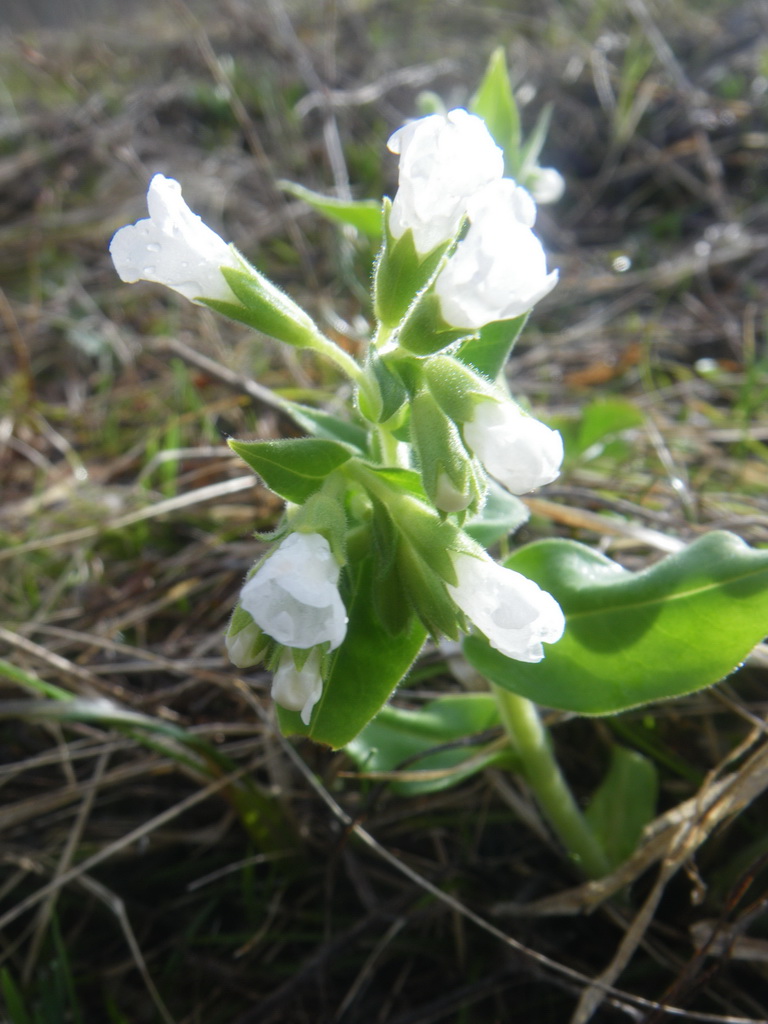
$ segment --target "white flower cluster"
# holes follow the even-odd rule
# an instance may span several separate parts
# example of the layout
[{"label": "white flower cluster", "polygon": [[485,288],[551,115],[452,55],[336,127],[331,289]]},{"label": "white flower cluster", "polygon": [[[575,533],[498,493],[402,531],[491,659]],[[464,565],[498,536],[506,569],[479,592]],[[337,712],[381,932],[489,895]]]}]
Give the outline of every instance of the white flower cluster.
[{"label": "white flower cluster", "polygon": [[[340,569],[325,537],[316,533],[292,533],[282,541],[245,583],[240,594],[240,605],[266,635],[286,647],[273,680],[272,695],[276,702],[287,709],[299,711],[305,724],[309,724],[312,709],[321,696],[323,683],[320,671],[320,645],[327,643],[329,650],[335,650],[346,636],[347,614],[338,589]],[[296,667],[292,650],[311,649],[300,669]]]},{"label": "white flower cluster", "polygon": [[512,180],[503,178],[503,155],[489,133],[483,120],[458,108],[445,115],[434,114],[411,123],[396,131],[389,141],[389,148],[400,155],[398,189],[393,202],[389,224],[392,235],[398,239],[410,228],[417,251],[423,255],[452,238],[466,215],[470,227],[436,280],[435,287],[444,320],[453,327],[476,329],[494,321],[513,318],[525,313],[557,284],[558,272],[546,273],[546,258],[540,242],[532,230],[537,212],[532,196]]}]

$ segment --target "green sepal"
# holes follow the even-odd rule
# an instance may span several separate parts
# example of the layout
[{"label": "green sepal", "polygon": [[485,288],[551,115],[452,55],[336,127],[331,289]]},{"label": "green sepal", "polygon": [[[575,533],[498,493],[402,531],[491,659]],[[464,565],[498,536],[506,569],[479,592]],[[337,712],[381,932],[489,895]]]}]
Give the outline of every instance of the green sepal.
[{"label": "green sepal", "polygon": [[410,539],[403,536],[397,550],[397,566],[403,591],[408,597],[423,625],[434,638],[445,636],[455,640],[458,638],[460,614],[449,595],[439,572],[434,569],[427,558],[423,557],[418,547],[412,543]]},{"label": "green sepal", "polygon": [[415,249],[413,233],[409,228],[399,239],[394,239],[389,230],[390,200],[385,197],[383,210],[384,232],[384,242],[375,266],[373,291],[375,313],[379,322],[386,327],[393,328],[400,323],[417,295],[428,285],[449,243],[442,244],[423,257]]},{"label": "green sepal", "polygon": [[[485,492],[478,486],[471,458],[464,447],[458,430],[454,422],[446,416],[431,393],[423,390],[411,400],[411,440],[417,454],[419,466],[424,487],[435,507],[450,513],[463,511],[472,505],[476,511]],[[457,504],[453,507],[444,501],[444,479],[457,496]]]},{"label": "green sepal", "polygon": [[200,299],[202,303],[230,318],[244,323],[276,339],[297,347],[311,347],[320,332],[308,314],[274,284],[253,268],[246,271],[222,266],[222,272],[231,290],[242,305],[214,299]]},{"label": "green sepal", "polygon": [[476,407],[479,399],[492,399],[499,402],[503,397],[495,385],[473,369],[452,356],[436,355],[431,358],[423,361],[423,375],[431,393],[445,414],[456,423],[463,423],[474,418]]},{"label": "green sepal", "polygon": [[469,110],[484,120],[493,139],[504,152],[505,172],[506,176],[517,179],[521,163],[521,129],[518,109],[512,90],[506,60],[504,47],[500,46],[492,52],[485,73],[477,89],[469,103]]},{"label": "green sepal", "polygon": [[351,226],[364,234],[375,238],[381,235],[383,223],[381,204],[376,200],[347,200],[326,196],[293,182],[282,180],[276,183],[282,190],[307,203],[317,212],[333,222]]},{"label": "green sepal", "polygon": [[458,347],[455,354],[457,359],[493,380],[497,380],[503,373],[504,367],[530,314],[527,312],[515,318],[490,323],[482,327],[477,335],[467,340]]},{"label": "green sepal", "polygon": [[768,550],[754,550],[733,534],[715,530],[642,572],[632,573],[585,545],[565,540],[543,540],[520,549],[504,564],[530,578],[554,596],[565,613],[566,629],[561,641],[547,646],[545,660],[534,664],[510,661],[478,637],[470,637],[463,643],[469,663],[495,683],[543,705],[588,715],[603,715],[694,692],[718,682],[734,670],[768,631]]},{"label": "green sepal", "polygon": [[407,673],[422,647],[426,636],[424,628],[415,618],[411,618],[406,629],[393,637],[378,619],[374,599],[377,581],[373,559],[369,557],[356,564],[351,595],[346,602],[349,618],[347,634],[340,648],[332,655],[321,698],[313,711],[309,727],[302,723],[299,713],[277,708],[281,730],[286,734],[300,734],[336,749],[348,744],[379,711],[397,685]]},{"label": "green sepal", "polygon": [[433,291],[419,296],[408,312],[397,335],[397,340],[400,347],[413,354],[426,357],[477,333],[469,328],[454,328],[447,324],[442,316],[439,298]]},{"label": "green sepal", "polygon": [[400,377],[392,372],[386,361],[375,350],[371,350],[366,365],[366,379],[360,390],[358,398],[361,413],[372,423],[382,423],[388,421],[402,408],[408,397],[408,393]]},{"label": "green sepal", "polygon": [[292,438],[262,441],[247,441],[229,440],[228,444],[264,481],[271,490],[291,503],[300,504],[320,489],[327,476],[352,457],[352,452],[345,446],[335,441],[311,438]]},{"label": "green sepal", "polygon": [[[463,693],[440,697],[415,710],[385,706],[377,717],[347,746],[346,751],[361,772],[405,770],[425,772],[425,780],[404,781],[394,780],[389,784],[394,792],[412,796],[445,790],[492,765],[512,768],[517,759],[508,747],[501,750],[489,747],[487,731],[501,729],[496,699],[490,693]],[[429,773],[445,770],[443,777],[429,778]]]}]

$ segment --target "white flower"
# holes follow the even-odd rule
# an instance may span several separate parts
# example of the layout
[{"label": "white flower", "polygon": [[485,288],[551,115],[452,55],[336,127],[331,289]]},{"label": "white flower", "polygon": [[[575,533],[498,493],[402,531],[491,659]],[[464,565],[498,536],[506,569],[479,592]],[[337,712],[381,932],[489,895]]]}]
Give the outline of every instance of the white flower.
[{"label": "white flower", "polygon": [[545,253],[539,240],[531,229],[535,218],[535,205],[529,194],[510,179],[502,179],[488,185],[469,201],[467,208],[470,223],[467,233],[436,279],[435,292],[439,299],[442,316],[447,323],[456,327],[477,329],[491,322],[514,318],[526,312],[556,285],[558,277],[557,271],[547,274]]},{"label": "white flower", "polygon": [[554,168],[536,166],[531,172],[528,182],[533,197],[536,203],[543,205],[557,202],[565,192],[565,182],[561,174]]},{"label": "white flower", "polygon": [[544,657],[542,643],[553,643],[560,639],[564,631],[565,621],[561,608],[550,594],[519,573],[499,565],[486,556],[476,556],[463,552],[452,554],[458,578],[458,586],[446,585],[455,602],[468,618],[487,638],[491,646],[507,657],[526,662],[538,662]]},{"label": "white flower", "polygon": [[227,243],[192,212],[182,197],[180,183],[157,173],[151,180],[147,195],[149,218],[119,229],[113,237],[109,248],[117,273],[123,281],[132,283],[141,280],[155,281],[172,288],[191,300],[206,298],[237,302],[221,272],[221,266],[242,269],[239,260]]},{"label": "white flower", "polygon": [[304,649],[329,642],[331,650],[340,645],[346,633],[347,615],[338,590],[339,566],[332,554],[328,542],[322,535],[314,533],[294,533],[289,535],[244,584],[240,597],[240,604],[266,634],[284,646]]},{"label": "white flower", "polygon": [[271,695],[274,701],[288,710],[301,711],[301,721],[308,726],[310,721],[312,710],[322,694],[323,682],[320,673],[320,652],[316,649],[310,653],[301,670],[296,668],[292,652],[288,650],[284,652],[272,682]]},{"label": "white flower", "polygon": [[407,124],[395,132],[388,141],[388,149],[400,155],[399,186],[393,202],[388,228],[395,238],[400,238],[409,228],[413,230],[415,247],[420,255],[425,255],[437,246],[453,237],[465,213],[468,199],[484,185],[501,177],[503,173],[503,153],[493,140],[483,120],[462,109],[454,109],[446,115],[434,114]]},{"label": "white flower", "polygon": [[472,419],[463,425],[463,434],[466,445],[483,465],[486,471],[513,494],[523,494],[553,481],[558,476],[563,457],[563,444],[561,434],[525,413],[511,401],[486,400],[478,401]]}]

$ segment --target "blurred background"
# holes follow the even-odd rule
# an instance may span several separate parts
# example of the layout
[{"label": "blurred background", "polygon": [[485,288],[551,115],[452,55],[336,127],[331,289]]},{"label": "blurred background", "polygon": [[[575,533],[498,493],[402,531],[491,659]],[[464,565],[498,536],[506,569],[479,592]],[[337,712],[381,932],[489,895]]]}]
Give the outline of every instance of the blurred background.
[{"label": "blurred background", "polygon": [[[295,429],[269,401],[274,393],[336,409],[345,393],[333,370],[149,284],[122,285],[107,255],[112,232],[145,214],[146,183],[158,171],[180,180],[190,206],[300,302],[350,351],[359,351],[371,316],[366,295],[376,244],[328,224],[279,186],[284,179],[339,197],[379,198],[395,189],[396,162],[384,149],[390,132],[420,111],[425,90],[452,106],[467,103],[495,46],[504,46],[526,130],[551,103],[551,126],[541,161],[564,174],[566,195],[536,222],[561,284],[536,310],[508,365],[511,390],[565,435],[567,456],[562,478],[530,502],[533,517],[514,540],[574,536],[637,570],[710,529],[728,528],[756,546],[768,544],[768,357],[766,353],[768,242],[768,4],[763,0],[486,0],[228,0],[218,3],[6,0],[0,10],[0,610],[3,906],[0,989],[11,1024],[373,1022],[568,1021],[582,983],[522,955],[525,946],[589,978],[608,965],[653,882],[653,859],[638,862],[614,899],[587,915],[519,911],[520,905],[569,891],[581,881],[542,825],[523,784],[492,769],[414,796],[400,780],[360,778],[346,755],[283,741],[276,732],[264,671],[239,675],[224,659],[222,635],[244,574],[264,547],[252,532],[274,527],[281,505],[227,453],[224,437],[281,437]],[[716,1019],[768,1019],[763,904],[768,853],[762,785],[670,881],[620,987]],[[560,758],[580,795],[593,791],[617,739],[653,760],[661,774],[660,815],[700,796],[711,772],[725,771],[765,715],[765,667],[755,658],[726,686],[635,714],[590,721],[550,715]],[[395,700],[411,709],[472,684],[465,671],[431,646]],[[511,946],[423,888],[421,877],[514,938]],[[595,1021],[661,1021],[664,1013],[604,1003]],[[382,844],[368,846],[327,803],[335,801]],[[97,697],[119,709],[107,721],[93,709]],[[64,694],[86,703],[52,707]]]}]

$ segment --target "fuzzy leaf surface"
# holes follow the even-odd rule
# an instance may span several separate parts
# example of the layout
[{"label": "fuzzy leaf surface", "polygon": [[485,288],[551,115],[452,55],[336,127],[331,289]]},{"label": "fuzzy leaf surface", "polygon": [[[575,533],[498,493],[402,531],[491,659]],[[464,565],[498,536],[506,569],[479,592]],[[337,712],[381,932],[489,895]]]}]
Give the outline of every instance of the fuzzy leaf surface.
[{"label": "fuzzy leaf surface", "polygon": [[733,671],[768,631],[768,550],[754,550],[733,534],[716,530],[642,572],[632,573],[588,547],[568,540],[544,540],[521,549],[504,563],[534,580],[558,600],[566,616],[566,633],[558,643],[547,646],[544,661],[530,665],[506,659],[476,635],[465,640],[465,653],[472,665],[497,684],[546,706],[592,715],[610,714],[655,701],[690,693],[713,684]]},{"label": "fuzzy leaf surface", "polygon": [[334,441],[314,438],[291,438],[265,441],[244,441],[230,440],[229,445],[264,481],[271,490],[290,502],[300,504],[318,490],[327,476],[350,458],[352,453],[347,447]]}]

